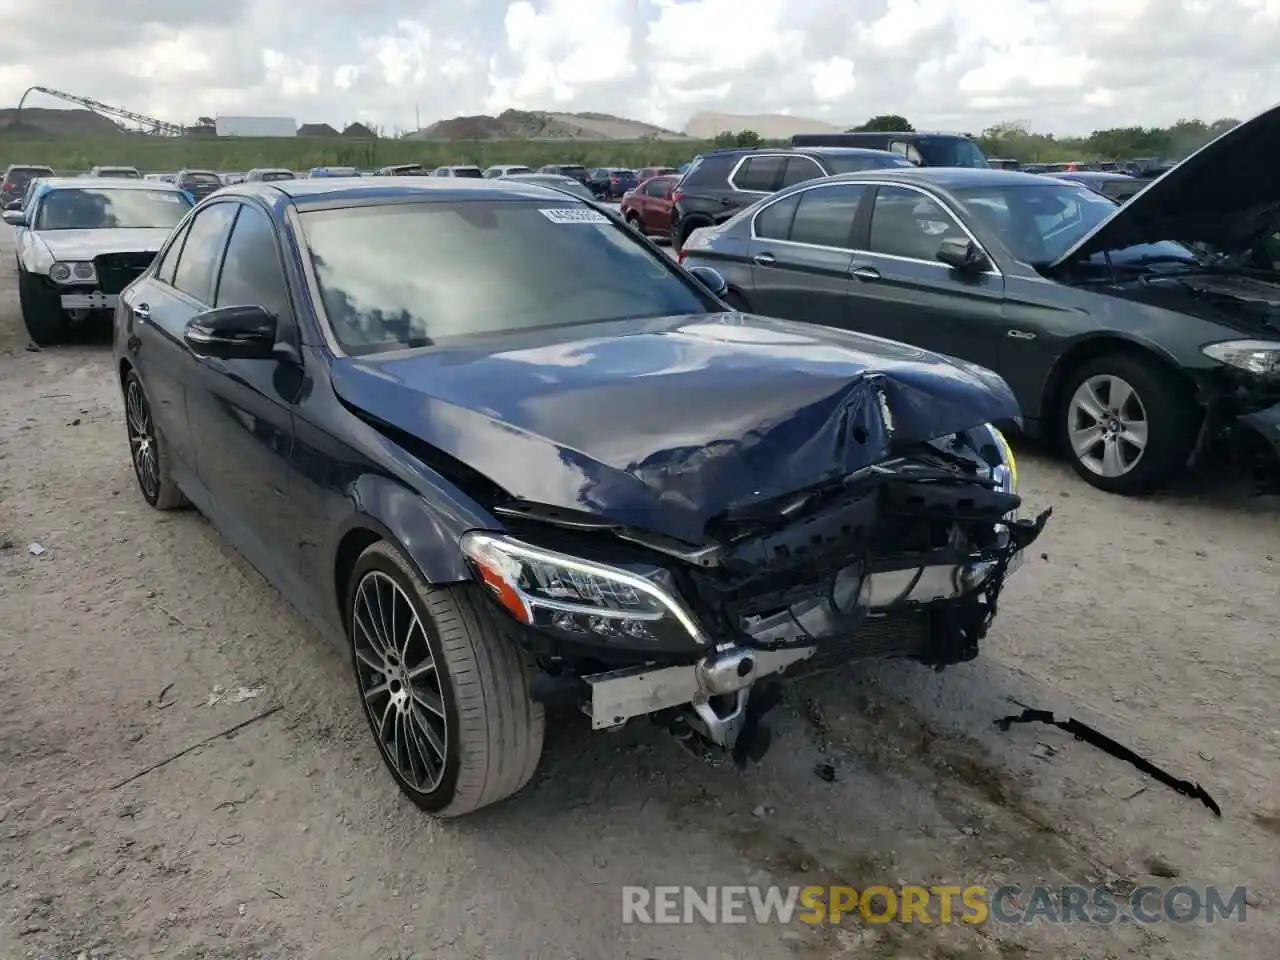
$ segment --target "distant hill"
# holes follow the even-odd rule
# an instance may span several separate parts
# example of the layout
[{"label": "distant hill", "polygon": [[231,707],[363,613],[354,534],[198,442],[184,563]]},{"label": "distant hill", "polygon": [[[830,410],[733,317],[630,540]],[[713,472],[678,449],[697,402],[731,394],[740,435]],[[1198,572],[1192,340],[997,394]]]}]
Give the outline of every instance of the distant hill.
[{"label": "distant hill", "polygon": [[710,139],[725,131],[736,132],[752,130],[766,140],[785,139],[799,133],[818,133],[843,132],[849,126],[784,114],[756,114],[744,115],[710,112],[699,112],[692,117],[685,126],[684,133],[691,138]]},{"label": "distant hill", "polygon": [[92,139],[125,135],[126,131],[110,120],[92,111],[84,109],[59,109],[24,107],[20,113],[14,108],[0,109],[0,129],[15,134],[37,135],[42,134],[58,138]]},{"label": "distant hill", "polygon": [[439,140],[595,140],[684,139],[683,134],[645,123],[600,113],[551,113],[540,111],[507,110],[495,117],[486,115],[464,116],[440,121],[409,135],[408,139]]}]

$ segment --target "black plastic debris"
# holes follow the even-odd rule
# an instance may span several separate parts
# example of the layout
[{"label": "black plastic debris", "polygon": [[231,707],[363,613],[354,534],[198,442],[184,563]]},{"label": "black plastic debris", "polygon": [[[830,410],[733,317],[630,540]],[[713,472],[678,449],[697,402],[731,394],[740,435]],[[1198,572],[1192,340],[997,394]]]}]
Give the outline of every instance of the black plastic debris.
[{"label": "black plastic debris", "polygon": [[835,767],[829,763],[818,763],[815,767],[814,771],[816,776],[820,779],[828,783],[833,783],[836,779],[836,774]]},{"label": "black plastic debris", "polygon": [[1020,713],[995,720],[995,725],[1006,733],[1014,723],[1041,723],[1054,726],[1072,735],[1077,739],[1090,744],[1117,758],[1129,763],[1158,782],[1185,796],[1198,799],[1218,817],[1223,815],[1218,804],[1198,782],[1175,777],[1132,750],[1091,727],[1072,718],[1059,721],[1051,711],[1026,708]]}]

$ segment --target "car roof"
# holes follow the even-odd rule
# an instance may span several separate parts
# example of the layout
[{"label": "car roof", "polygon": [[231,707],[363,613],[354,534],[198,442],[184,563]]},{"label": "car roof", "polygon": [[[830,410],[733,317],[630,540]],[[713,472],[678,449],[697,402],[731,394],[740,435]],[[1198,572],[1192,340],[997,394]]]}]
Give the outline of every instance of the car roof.
[{"label": "car roof", "polygon": [[912,167],[886,168],[839,175],[828,180],[899,180],[905,183],[923,183],[949,190],[988,186],[1005,186],[1041,184],[1054,178],[1031,173],[997,169],[946,167]]},{"label": "car roof", "polygon": [[180,192],[178,187],[163,181],[154,181],[123,179],[109,179],[104,184],[104,178],[83,176],[81,177],[46,177],[41,179],[42,186],[48,189],[77,188],[142,190],[153,192],[160,190],[169,190]]},{"label": "car roof", "polygon": [[529,199],[565,200],[565,194],[561,191],[522,181],[518,184],[502,179],[437,178],[423,176],[394,178],[326,178],[287,180],[237,185],[226,191],[227,195],[257,195],[271,203],[284,194],[299,208],[342,203],[353,206],[399,199],[419,201],[450,202],[462,200],[493,201]]}]

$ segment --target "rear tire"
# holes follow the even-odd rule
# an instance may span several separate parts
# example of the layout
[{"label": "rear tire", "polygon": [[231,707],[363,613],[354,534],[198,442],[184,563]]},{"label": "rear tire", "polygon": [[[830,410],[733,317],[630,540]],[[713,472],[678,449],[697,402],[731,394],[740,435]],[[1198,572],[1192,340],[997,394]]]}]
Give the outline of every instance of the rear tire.
[{"label": "rear tire", "polygon": [[[1059,446],[1077,473],[1090,484],[1105,491],[1125,495],[1136,495],[1156,490],[1184,472],[1203,419],[1186,384],[1156,359],[1114,352],[1088,360],[1066,375],[1056,417]],[[1101,420],[1090,411],[1101,412]]]},{"label": "rear tire", "polygon": [[68,319],[62,308],[59,296],[46,288],[39,277],[19,268],[19,298],[24,324],[31,339],[37,346],[44,347],[60,344],[67,337]]},{"label": "rear tire", "polygon": [[187,506],[188,502],[172,475],[170,456],[165,438],[154,422],[148,398],[136,371],[130,370],[124,380],[124,394],[127,434],[129,441],[131,459],[140,491],[149,505],[158,510],[171,510]]},{"label": "rear tire", "polygon": [[[367,718],[383,761],[403,793],[419,808],[438,817],[458,817],[497,802],[517,792],[531,779],[541,756],[544,731],[544,709],[529,696],[532,666],[517,644],[514,628],[474,583],[441,587],[429,585],[389,542],[377,542],[358,558],[350,582],[347,600],[348,635],[352,645],[352,663]],[[405,626],[407,655],[383,671],[370,661],[391,662],[376,652],[366,600],[374,588],[388,596],[393,584],[403,599],[399,622]],[[418,775],[408,754],[396,758],[396,710],[400,710],[400,727],[417,737],[417,745],[432,751],[442,743],[445,754],[431,776]],[[390,720],[382,707],[380,686],[385,686]],[[416,678],[428,653],[434,664]],[[396,682],[404,685],[400,701],[393,701]],[[406,615],[410,611],[421,629],[414,631]],[[432,723],[430,735],[422,720]]]},{"label": "rear tire", "polygon": [[626,220],[627,224],[637,232],[643,234],[645,233],[640,217],[633,212],[627,214]]}]

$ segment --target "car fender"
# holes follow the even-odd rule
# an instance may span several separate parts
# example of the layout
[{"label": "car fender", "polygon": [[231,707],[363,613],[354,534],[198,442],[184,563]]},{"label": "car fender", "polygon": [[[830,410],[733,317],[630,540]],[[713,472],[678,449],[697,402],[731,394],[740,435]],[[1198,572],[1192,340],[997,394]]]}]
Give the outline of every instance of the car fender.
[{"label": "car fender", "polygon": [[1200,383],[1180,358],[1159,342],[1134,332],[1108,328],[1089,331],[1078,336],[1066,343],[1046,375],[1041,394],[1041,420],[1051,417],[1059,399],[1058,394],[1069,371],[1089,358],[1113,351],[1121,351],[1151,356],[1182,375],[1199,393]]},{"label": "car fender", "polygon": [[462,534],[473,529],[503,530],[503,525],[477,504],[442,478],[428,496],[393,477],[377,473],[366,473],[353,481],[347,490],[353,510],[331,534],[328,552],[334,576],[331,603],[342,619],[346,597],[346,577],[361,551],[375,540],[384,540],[396,547],[427,582],[437,586],[469,581],[473,575],[457,544]]},{"label": "car fender", "polygon": [[29,228],[24,230],[22,235],[19,239],[19,262],[22,270],[29,274],[46,276],[55,260],[52,253],[36,231]]}]

